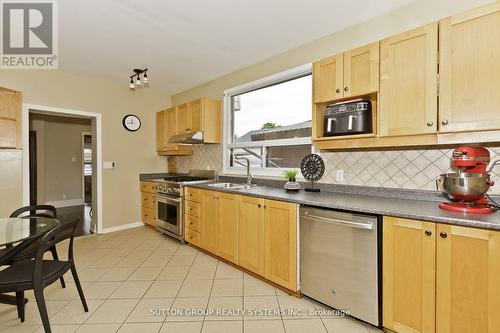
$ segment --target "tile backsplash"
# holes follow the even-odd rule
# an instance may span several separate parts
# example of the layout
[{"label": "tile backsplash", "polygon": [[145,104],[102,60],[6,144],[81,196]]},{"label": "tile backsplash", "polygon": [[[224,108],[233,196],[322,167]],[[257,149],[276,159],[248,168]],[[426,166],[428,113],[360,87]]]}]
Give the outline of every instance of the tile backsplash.
[{"label": "tile backsplash", "polygon": [[[326,171],[320,182],[325,183],[335,183],[351,185],[427,190],[435,190],[435,181],[441,173],[452,172],[450,161],[452,149],[429,149],[425,150],[395,150],[373,151],[327,152],[319,153],[325,161]],[[185,157],[177,157],[177,172],[186,172],[192,169],[215,169],[219,175],[222,171],[222,145],[201,145],[195,147],[193,155]],[[492,178],[498,185],[490,188],[490,194],[500,194],[500,164],[492,171]],[[500,158],[500,147],[489,147],[492,161]],[[344,170],[344,182],[336,182],[336,170]]]}]

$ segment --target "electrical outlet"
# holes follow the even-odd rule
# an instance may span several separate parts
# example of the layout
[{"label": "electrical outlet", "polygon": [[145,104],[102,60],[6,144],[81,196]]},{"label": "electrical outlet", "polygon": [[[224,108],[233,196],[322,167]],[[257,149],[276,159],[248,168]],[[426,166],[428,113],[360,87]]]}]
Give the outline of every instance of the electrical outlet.
[{"label": "electrical outlet", "polygon": [[336,181],[339,182],[343,182],[344,180],[344,170],[336,170]]}]

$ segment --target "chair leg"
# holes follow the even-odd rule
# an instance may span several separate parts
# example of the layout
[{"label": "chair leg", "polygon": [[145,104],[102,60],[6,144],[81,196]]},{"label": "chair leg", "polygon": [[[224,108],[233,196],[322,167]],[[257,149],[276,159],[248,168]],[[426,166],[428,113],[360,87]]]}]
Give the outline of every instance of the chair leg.
[{"label": "chair leg", "polygon": [[40,316],[42,321],[45,333],[51,333],[51,329],[45,301],[43,292],[43,288],[40,286],[35,286],[34,291],[35,297],[39,311]]},{"label": "chair leg", "polygon": [[[54,260],[59,260],[57,250],[55,245],[50,248],[50,250],[51,252]],[[61,275],[60,281],[62,288],[64,288],[66,287],[65,282],[63,277]]]},{"label": "chair leg", "polygon": [[19,291],[21,292],[16,292],[16,300],[17,306],[18,318],[20,318],[21,322],[24,322],[25,320],[25,306],[24,291]]},{"label": "chair leg", "polygon": [[84,308],[85,312],[89,312],[87,304],[81,285],[77,274],[76,268],[73,264],[71,267],[71,269],[72,275],[80,297],[82,304]]}]

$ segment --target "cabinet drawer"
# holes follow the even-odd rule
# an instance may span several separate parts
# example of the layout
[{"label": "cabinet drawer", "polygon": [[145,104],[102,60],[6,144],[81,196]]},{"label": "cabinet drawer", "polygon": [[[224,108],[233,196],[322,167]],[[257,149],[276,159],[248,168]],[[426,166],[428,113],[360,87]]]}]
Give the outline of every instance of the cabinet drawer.
[{"label": "cabinet drawer", "polygon": [[141,181],[140,186],[140,188],[141,192],[154,193],[155,193],[155,189],[156,183],[152,182],[145,181]]},{"label": "cabinet drawer", "polygon": [[189,188],[185,188],[185,199],[188,200],[196,202],[199,202],[200,200],[200,190],[198,189]]},{"label": "cabinet drawer", "polygon": [[155,209],[149,208],[143,206],[142,209],[142,219],[144,223],[151,225],[155,225],[155,219],[156,215],[155,213]]},{"label": "cabinet drawer", "polygon": [[192,216],[188,214],[185,214],[185,227],[195,231],[200,231],[200,219],[197,217]]},{"label": "cabinet drawer", "polygon": [[142,195],[142,206],[148,208],[155,209],[156,207],[156,199],[152,194],[145,192],[143,192]]},{"label": "cabinet drawer", "polygon": [[199,246],[200,246],[201,238],[200,233],[196,231],[194,231],[188,228],[185,228],[185,234],[184,236],[186,241],[194,245]]},{"label": "cabinet drawer", "polygon": [[187,214],[192,215],[190,216],[200,217],[200,204],[198,203],[193,202],[189,201],[185,201],[185,208],[184,212]]}]

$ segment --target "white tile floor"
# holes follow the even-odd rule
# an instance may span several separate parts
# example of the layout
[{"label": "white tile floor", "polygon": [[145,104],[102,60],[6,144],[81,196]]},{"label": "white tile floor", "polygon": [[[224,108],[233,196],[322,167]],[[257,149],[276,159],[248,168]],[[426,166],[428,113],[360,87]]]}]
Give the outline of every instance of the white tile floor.
[{"label": "white tile floor", "polygon": [[[84,312],[70,275],[66,276],[67,288],[62,289],[58,281],[44,291],[53,332],[88,332],[92,333],[123,332],[181,332],[185,333],[196,332],[301,332],[368,333],[381,332],[371,326],[349,318],[323,317],[308,311],[312,309],[323,309],[322,305],[307,298],[297,299],[214,258],[166,237],[147,227],[143,227],[102,235],[91,235],[75,239],[75,255],[79,274],[90,309],[88,313]],[[44,332],[32,292],[26,294],[30,300],[26,307],[26,320],[21,325],[14,306],[0,305],[0,332]],[[269,312],[251,316],[250,309],[255,313],[260,309],[282,310],[291,309],[302,309],[303,315],[275,314]],[[206,313],[188,315],[184,313],[162,313],[161,309],[200,309]],[[233,314],[215,315],[223,309],[233,309]],[[151,309],[159,309],[156,316],[151,314]],[[64,256],[65,249],[61,246],[58,251]],[[246,309],[247,313],[237,313],[237,309]]]}]

